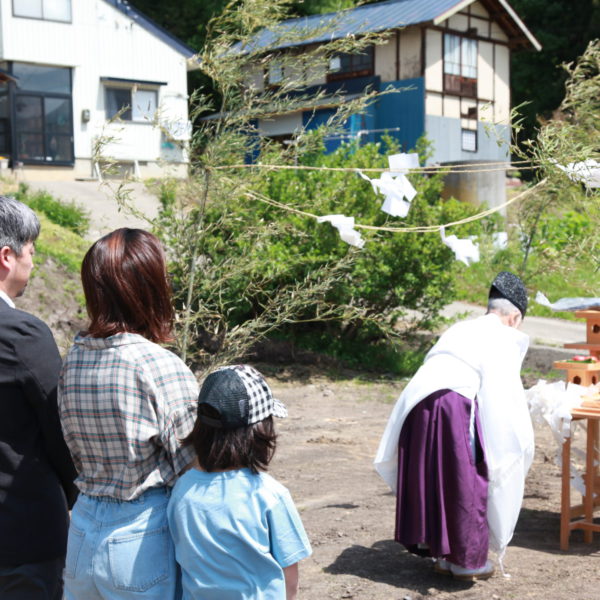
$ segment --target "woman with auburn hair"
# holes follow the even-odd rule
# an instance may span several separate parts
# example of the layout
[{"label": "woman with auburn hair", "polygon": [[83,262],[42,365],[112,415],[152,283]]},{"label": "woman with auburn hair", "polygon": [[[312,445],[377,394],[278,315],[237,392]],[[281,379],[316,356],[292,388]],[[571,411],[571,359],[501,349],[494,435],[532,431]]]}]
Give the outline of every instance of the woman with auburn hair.
[{"label": "woman with auburn hair", "polygon": [[80,494],[72,512],[65,571],[65,598],[82,600],[130,598],[165,600],[174,598],[179,587],[173,545],[168,531],[166,510],[171,488],[178,476],[193,459],[193,449],[181,447],[180,441],[193,429],[198,388],[196,378],[179,358],[158,344],[171,340],[173,311],[163,248],[156,237],[143,230],[122,228],[102,237],[89,249],[82,263],[81,275],[90,322],[88,330],[77,335],[64,363],[59,383],[59,405],[64,435],[78,472],[76,481]]}]

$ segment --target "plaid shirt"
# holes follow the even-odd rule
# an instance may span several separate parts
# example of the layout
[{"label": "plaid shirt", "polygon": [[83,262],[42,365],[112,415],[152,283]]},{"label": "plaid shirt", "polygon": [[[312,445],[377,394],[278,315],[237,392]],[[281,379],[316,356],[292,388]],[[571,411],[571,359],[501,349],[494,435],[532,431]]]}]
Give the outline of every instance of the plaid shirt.
[{"label": "plaid shirt", "polygon": [[179,472],[193,459],[193,448],[181,448],[180,440],[190,432],[195,420],[198,392],[198,384],[193,374],[176,355],[136,334],[122,333],[103,339],[78,335],[65,360],[59,380],[58,401],[64,435],[79,475],[75,483],[83,493],[93,496],[106,496],[122,500],[133,500],[150,488],[173,485]]}]

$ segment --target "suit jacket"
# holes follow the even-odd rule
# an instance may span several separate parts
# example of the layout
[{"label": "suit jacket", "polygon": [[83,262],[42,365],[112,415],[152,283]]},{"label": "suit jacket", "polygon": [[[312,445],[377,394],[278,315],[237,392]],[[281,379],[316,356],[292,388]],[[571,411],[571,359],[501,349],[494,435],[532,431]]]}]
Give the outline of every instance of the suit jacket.
[{"label": "suit jacket", "polygon": [[0,297],[0,565],[7,566],[50,560],[65,555],[69,517],[68,510],[78,494],[73,483],[76,473],[67,447],[64,441],[58,415],[56,394],[61,361],[55,341],[48,327],[40,320],[32,315],[9,306]]}]

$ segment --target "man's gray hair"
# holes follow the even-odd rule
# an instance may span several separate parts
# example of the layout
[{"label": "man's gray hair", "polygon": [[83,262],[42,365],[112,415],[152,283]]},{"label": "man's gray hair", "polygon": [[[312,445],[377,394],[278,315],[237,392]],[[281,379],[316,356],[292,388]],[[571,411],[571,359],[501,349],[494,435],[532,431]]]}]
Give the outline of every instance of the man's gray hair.
[{"label": "man's gray hair", "polygon": [[30,242],[34,242],[38,237],[40,230],[40,223],[35,213],[26,205],[12,197],[8,196],[0,196],[0,248],[7,246],[19,256],[21,255],[23,246]]},{"label": "man's gray hair", "polygon": [[519,308],[515,306],[512,302],[505,298],[491,298],[488,300],[488,304],[487,308],[488,312],[494,312],[498,313],[503,316],[509,316],[517,311],[522,318],[522,314]]}]

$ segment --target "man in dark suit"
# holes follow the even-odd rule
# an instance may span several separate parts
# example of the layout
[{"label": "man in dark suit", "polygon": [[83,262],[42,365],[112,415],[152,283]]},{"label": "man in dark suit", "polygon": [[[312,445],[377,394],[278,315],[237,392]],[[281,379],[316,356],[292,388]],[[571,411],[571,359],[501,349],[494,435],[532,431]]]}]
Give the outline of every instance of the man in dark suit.
[{"label": "man in dark suit", "polygon": [[62,580],[69,518],[68,509],[76,498],[76,489],[73,483],[76,473],[62,434],[56,403],[56,392],[61,361],[55,341],[48,327],[36,317],[15,308],[13,300],[24,293],[33,265],[34,243],[40,231],[39,221],[31,209],[13,198],[0,196],[0,599],[5,600],[60,600],[62,596]]}]

